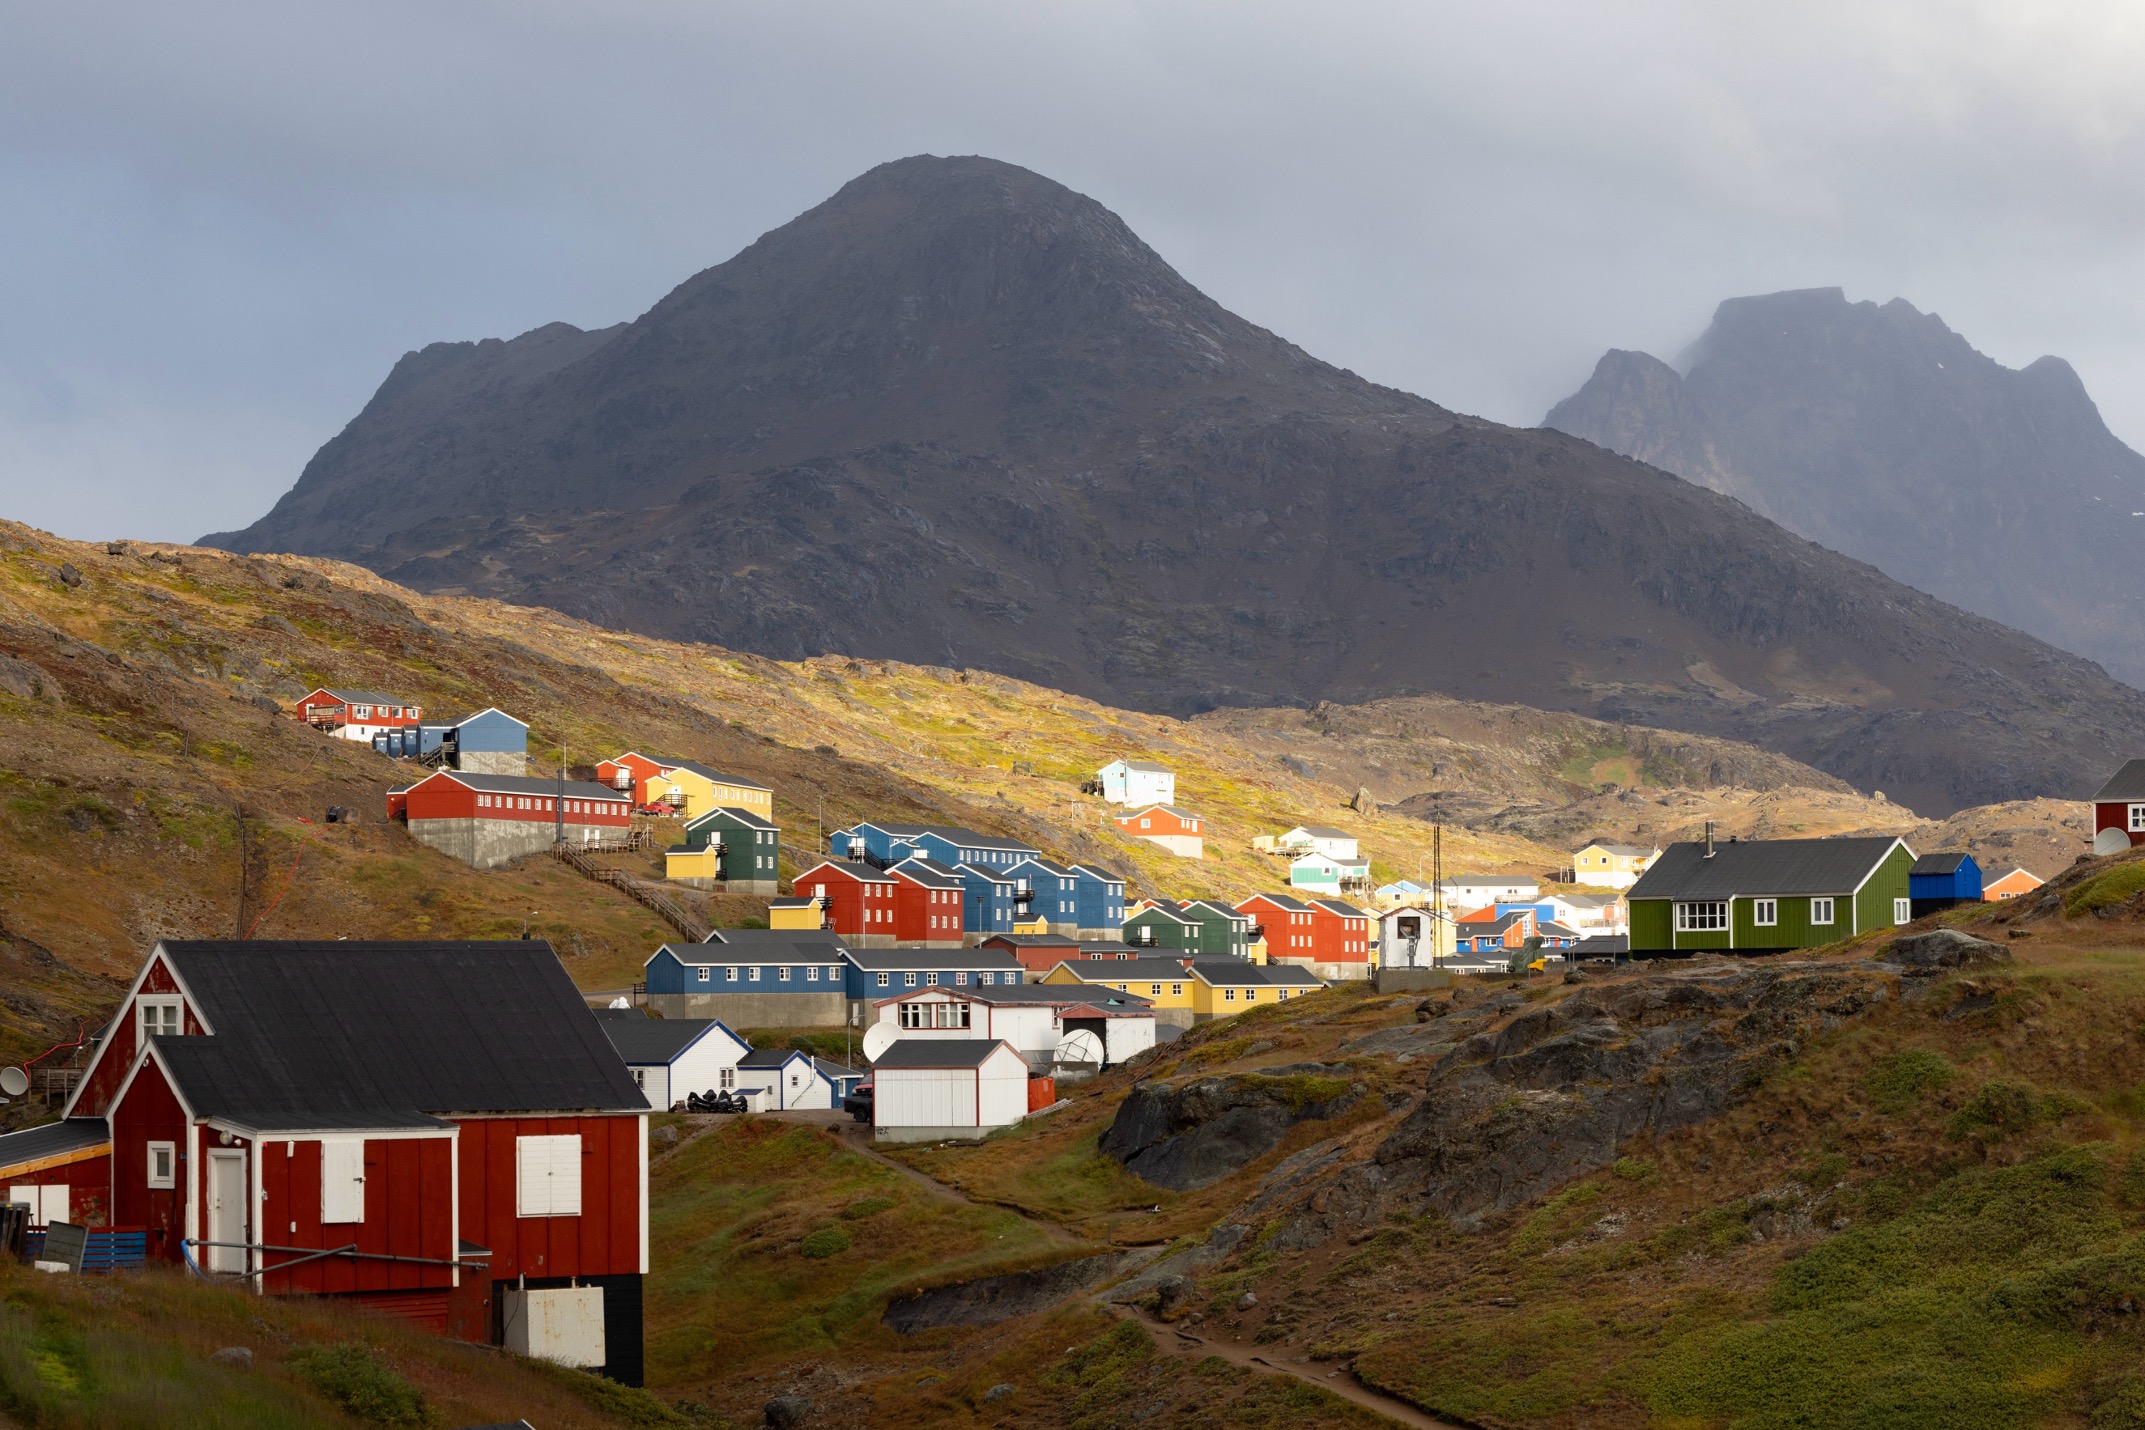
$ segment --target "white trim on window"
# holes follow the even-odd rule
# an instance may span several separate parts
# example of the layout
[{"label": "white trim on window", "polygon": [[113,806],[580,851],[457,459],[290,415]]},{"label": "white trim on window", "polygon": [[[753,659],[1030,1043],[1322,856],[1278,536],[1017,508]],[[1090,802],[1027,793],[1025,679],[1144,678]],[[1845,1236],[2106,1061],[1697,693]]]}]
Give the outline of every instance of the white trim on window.
[{"label": "white trim on window", "polygon": [[178,994],[145,994],[136,999],[137,1033],[138,1042],[144,1042],[152,1035],[180,1035],[184,1028],[184,998]]},{"label": "white trim on window", "polygon": [[1753,924],[1759,927],[1775,927],[1778,922],[1778,909],[1777,900],[1769,898],[1753,899]]},{"label": "white trim on window", "polygon": [[1911,921],[1911,900],[1906,898],[1894,898],[1893,903],[1893,924],[1902,925]]},{"label": "white trim on window", "polygon": [[516,1138],[517,1217],[579,1216],[581,1212],[581,1175],[582,1137],[577,1134],[522,1136]]},{"label": "white trim on window", "polygon": [[1729,926],[1728,901],[1695,901],[1674,903],[1675,931],[1680,932],[1724,932]]},{"label": "white trim on window", "polygon": [[147,1186],[152,1189],[175,1189],[177,1185],[176,1176],[176,1143],[171,1141],[152,1141],[146,1143]]},{"label": "white trim on window", "polygon": [[1809,921],[1814,926],[1831,926],[1835,920],[1835,900],[1829,897],[1816,897],[1811,899]]}]

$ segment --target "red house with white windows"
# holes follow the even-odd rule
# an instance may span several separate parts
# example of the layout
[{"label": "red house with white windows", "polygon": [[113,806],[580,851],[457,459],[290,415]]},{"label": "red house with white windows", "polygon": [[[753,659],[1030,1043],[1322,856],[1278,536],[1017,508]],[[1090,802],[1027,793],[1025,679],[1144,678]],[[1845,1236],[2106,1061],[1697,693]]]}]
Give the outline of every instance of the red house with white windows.
[{"label": "red house with white windows", "polygon": [[2145,842],[2145,759],[2134,759],[2125,763],[2092,798],[2095,808],[2093,853],[2099,856],[2116,853]]},{"label": "red house with white windows", "polygon": [[1303,965],[1325,980],[1368,977],[1372,965],[1368,914],[1340,901],[1328,899],[1301,901],[1287,896],[1261,893],[1249,897],[1234,906],[1264,928],[1268,962]]},{"label": "red house with white windows", "polygon": [[916,856],[895,865],[886,871],[895,881],[893,930],[896,943],[905,946],[956,948],[964,945],[963,916],[966,885],[960,874],[934,861]]},{"label": "red house with white windows", "polygon": [[891,872],[851,860],[825,860],[792,878],[792,890],[797,896],[822,900],[826,928],[854,947],[891,947],[896,945],[896,910],[898,882]]},{"label": "red house with white windows", "polygon": [[[641,1285],[648,1266],[646,1101],[547,942],[162,942],[151,952],[73,1093],[60,1128],[106,1128],[109,1176],[102,1203],[111,1224],[147,1228],[147,1255],[276,1294],[337,1295],[464,1339],[498,1344],[640,1383]],[[12,1160],[8,1144],[49,1129],[0,1138],[0,1159]]]},{"label": "red house with white windows", "polygon": [[631,829],[633,807],[630,795],[595,783],[440,770],[409,786],[389,790],[386,799],[388,818],[407,822],[411,837],[482,869],[494,867],[550,847],[558,840],[562,805],[565,841],[576,846],[598,843]]},{"label": "red house with white windows", "polygon": [[423,714],[421,707],[398,696],[381,693],[320,688],[301,698],[294,706],[294,718],[337,737],[370,743],[375,733],[419,725]]}]

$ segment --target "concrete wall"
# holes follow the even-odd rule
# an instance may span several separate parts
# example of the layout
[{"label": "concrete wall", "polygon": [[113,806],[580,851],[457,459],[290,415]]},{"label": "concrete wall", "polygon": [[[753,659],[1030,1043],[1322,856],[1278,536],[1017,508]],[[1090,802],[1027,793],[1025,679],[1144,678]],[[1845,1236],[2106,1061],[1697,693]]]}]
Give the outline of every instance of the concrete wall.
[{"label": "concrete wall", "polygon": [[472,751],[460,751],[455,758],[455,768],[463,772],[486,775],[523,776],[528,773],[526,753],[518,751]]},{"label": "concrete wall", "polygon": [[[413,819],[407,822],[411,838],[481,869],[495,868],[520,858],[546,851],[554,844],[555,828],[551,820],[525,821],[470,817],[453,819]],[[606,827],[569,822],[564,826],[568,843],[579,845],[586,839],[617,835],[620,831]]]},{"label": "concrete wall", "polygon": [[772,879],[726,881],[714,878],[669,876],[667,882],[704,891],[759,895],[774,897],[780,894],[779,881]]},{"label": "concrete wall", "polygon": [[648,994],[648,1006],[667,1018],[715,1018],[733,1029],[842,1026],[846,1019],[847,1001],[838,988],[826,992]]},{"label": "concrete wall", "polygon": [[1423,968],[1380,969],[1374,978],[1378,993],[1411,992],[1425,992],[1449,986],[1453,976],[1445,971]]}]

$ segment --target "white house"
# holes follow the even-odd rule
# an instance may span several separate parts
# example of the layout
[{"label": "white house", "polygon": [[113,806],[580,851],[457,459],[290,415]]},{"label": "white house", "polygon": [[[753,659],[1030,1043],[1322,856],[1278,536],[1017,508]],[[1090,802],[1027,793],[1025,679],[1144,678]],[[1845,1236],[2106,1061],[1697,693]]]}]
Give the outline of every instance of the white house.
[{"label": "white house", "polygon": [[[1041,983],[1007,988],[925,988],[877,1003],[878,1021],[894,1028],[900,1038],[1006,1040],[1038,1074],[1049,1074],[1061,1067],[1113,1067],[1154,1046],[1158,1036],[1152,1001],[1102,985]],[[1086,1043],[1072,1035],[1084,1032],[1093,1035]],[[1086,1056],[1091,1052],[1101,1055],[1099,1064]]]},{"label": "white house", "polygon": [[1342,862],[1353,862],[1359,858],[1359,845],[1356,836],[1335,828],[1298,826],[1281,835],[1276,842],[1278,848],[1296,853],[1314,852]]},{"label": "white house", "polygon": [[1402,879],[1377,888],[1371,895],[1371,900],[1377,908],[1385,909],[1417,904],[1426,905],[1431,902],[1432,891],[1430,887],[1414,880]]},{"label": "white house", "polygon": [[1175,799],[1175,776],[1167,767],[1150,762],[1120,759],[1102,767],[1097,776],[1103,798],[1108,802],[1131,806],[1151,804],[1171,805]]},{"label": "white house", "polygon": [[739,1059],[736,1075],[739,1092],[760,1092],[753,1105],[757,1111],[799,1110],[826,1110],[838,1108],[841,1100],[835,1080],[827,1075],[816,1058],[795,1049],[752,1050]]},{"label": "white house", "polygon": [[1549,909],[1549,918],[1586,936],[1614,935],[1628,933],[1628,905],[1620,894],[1552,894],[1539,899],[1538,904]]},{"label": "white house", "polygon": [[999,1039],[936,1036],[899,1039],[883,1051],[873,1064],[873,1111],[875,1140],[894,1142],[976,1138],[1022,1119],[1028,1112],[1029,1063],[1009,1042]]},{"label": "white house", "polygon": [[739,1061],[752,1052],[750,1045],[719,1020],[682,1018],[649,1019],[638,1010],[601,1010],[596,1017],[647,1099],[649,1106],[664,1111],[684,1101],[688,1094],[736,1090]]},{"label": "white house", "polygon": [[1537,901],[1540,895],[1540,887],[1535,881],[1521,878],[1503,877],[1462,877],[1447,880],[1438,886],[1446,906],[1458,915],[1501,903],[1523,903]]},{"label": "white house", "polygon": [[1309,853],[1293,861],[1290,866],[1290,883],[1292,887],[1317,893],[1338,896],[1344,893],[1358,893],[1368,888],[1369,878],[1369,861],[1361,859],[1340,859],[1321,853]]},{"label": "white house", "polygon": [[1379,916],[1380,953],[1379,966],[1386,969],[1442,967],[1452,959],[1456,944],[1454,917],[1449,911],[1441,913],[1426,906],[1404,906],[1386,911]]}]

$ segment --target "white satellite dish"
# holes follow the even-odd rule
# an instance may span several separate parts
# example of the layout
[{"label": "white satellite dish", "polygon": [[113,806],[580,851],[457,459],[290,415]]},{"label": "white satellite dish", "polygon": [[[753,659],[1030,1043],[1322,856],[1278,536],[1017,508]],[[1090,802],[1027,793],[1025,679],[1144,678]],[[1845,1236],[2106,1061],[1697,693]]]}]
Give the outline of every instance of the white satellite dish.
[{"label": "white satellite dish", "polygon": [[2119,828],[2111,827],[2100,830],[2096,836],[2093,845],[2094,855],[2105,856],[2125,852],[2131,847],[2130,839],[2125,831]]},{"label": "white satellite dish", "polygon": [[872,1025],[864,1034],[862,1040],[862,1050],[867,1062],[875,1064],[888,1048],[898,1040],[898,1031],[890,1024],[883,1022]]},{"label": "white satellite dish", "polygon": [[26,1093],[29,1087],[29,1077],[22,1067],[12,1065],[0,1069],[0,1092],[10,1097],[17,1097]]},{"label": "white satellite dish", "polygon": [[1102,1041],[1094,1031],[1077,1028],[1062,1035],[1056,1050],[1055,1061],[1061,1065],[1101,1067],[1104,1054]]}]

